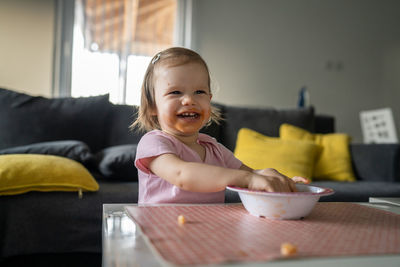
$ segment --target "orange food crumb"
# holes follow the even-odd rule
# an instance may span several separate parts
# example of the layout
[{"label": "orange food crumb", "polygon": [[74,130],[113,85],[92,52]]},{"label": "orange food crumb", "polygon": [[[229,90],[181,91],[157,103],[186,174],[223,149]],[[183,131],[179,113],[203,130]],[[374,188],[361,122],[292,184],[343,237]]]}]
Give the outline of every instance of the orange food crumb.
[{"label": "orange food crumb", "polygon": [[178,223],[181,225],[185,224],[186,220],[184,216],[183,215],[179,215],[178,218]]},{"label": "orange food crumb", "polygon": [[243,257],[247,257],[248,255],[245,251],[241,250],[239,250],[238,253],[239,256]]},{"label": "orange food crumb", "polygon": [[293,256],[297,254],[297,247],[294,245],[290,243],[286,242],[281,244],[281,254],[284,256]]}]

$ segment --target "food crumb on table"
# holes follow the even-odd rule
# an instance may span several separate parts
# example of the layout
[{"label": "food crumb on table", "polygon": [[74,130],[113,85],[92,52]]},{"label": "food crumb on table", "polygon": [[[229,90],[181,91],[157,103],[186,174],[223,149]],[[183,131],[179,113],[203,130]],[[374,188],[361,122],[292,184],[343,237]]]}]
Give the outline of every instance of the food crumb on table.
[{"label": "food crumb on table", "polygon": [[248,255],[245,251],[241,250],[239,250],[238,253],[239,256],[243,257],[247,257]]},{"label": "food crumb on table", "polygon": [[281,244],[281,255],[286,256],[293,256],[297,254],[297,247],[294,245],[288,242],[286,242]]},{"label": "food crumb on table", "polygon": [[178,223],[181,225],[185,224],[186,220],[184,216],[183,215],[179,215],[178,218]]}]

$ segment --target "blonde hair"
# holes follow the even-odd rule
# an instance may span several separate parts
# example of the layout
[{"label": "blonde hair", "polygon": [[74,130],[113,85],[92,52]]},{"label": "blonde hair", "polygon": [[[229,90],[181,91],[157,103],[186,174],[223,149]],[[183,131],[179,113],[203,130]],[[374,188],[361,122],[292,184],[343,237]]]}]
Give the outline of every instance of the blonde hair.
[{"label": "blonde hair", "polygon": [[[148,66],[146,71],[141,89],[141,103],[137,114],[137,118],[130,127],[131,129],[138,128],[139,130],[148,131],[156,129],[161,130],[157,116],[152,113],[156,108],[154,86],[154,70],[157,65],[168,63],[168,66],[178,66],[194,62],[199,63],[205,67],[208,77],[208,86],[211,92],[211,84],[209,70],[206,63],[199,54],[189,49],[178,47],[173,47],[162,51],[154,56]],[[211,105],[211,113],[210,120],[207,124],[207,126],[214,122],[218,124],[221,119],[221,112],[215,107]]]}]

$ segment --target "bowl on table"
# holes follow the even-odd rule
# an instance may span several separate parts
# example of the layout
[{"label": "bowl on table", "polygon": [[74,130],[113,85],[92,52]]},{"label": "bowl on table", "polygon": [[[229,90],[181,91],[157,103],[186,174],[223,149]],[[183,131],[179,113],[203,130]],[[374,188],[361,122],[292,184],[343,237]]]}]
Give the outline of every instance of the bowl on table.
[{"label": "bowl on table", "polygon": [[335,193],[332,189],[313,186],[302,184],[296,184],[298,192],[271,192],[251,190],[246,188],[242,188],[231,186],[227,186],[227,189],[238,192],[240,198],[246,210],[251,214],[255,216],[271,219],[283,220],[288,219],[300,219],[305,217],[311,212],[315,205],[322,196],[327,196]]}]

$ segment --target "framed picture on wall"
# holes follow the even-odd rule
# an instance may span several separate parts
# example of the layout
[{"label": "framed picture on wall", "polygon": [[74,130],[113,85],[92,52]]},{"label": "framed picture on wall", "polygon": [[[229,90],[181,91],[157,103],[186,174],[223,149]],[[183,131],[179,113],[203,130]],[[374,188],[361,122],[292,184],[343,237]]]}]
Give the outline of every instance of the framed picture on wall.
[{"label": "framed picture on wall", "polygon": [[366,111],[360,111],[360,118],[362,130],[363,135],[364,143],[398,143],[397,135],[392,112],[391,108],[383,108],[379,109]]}]

